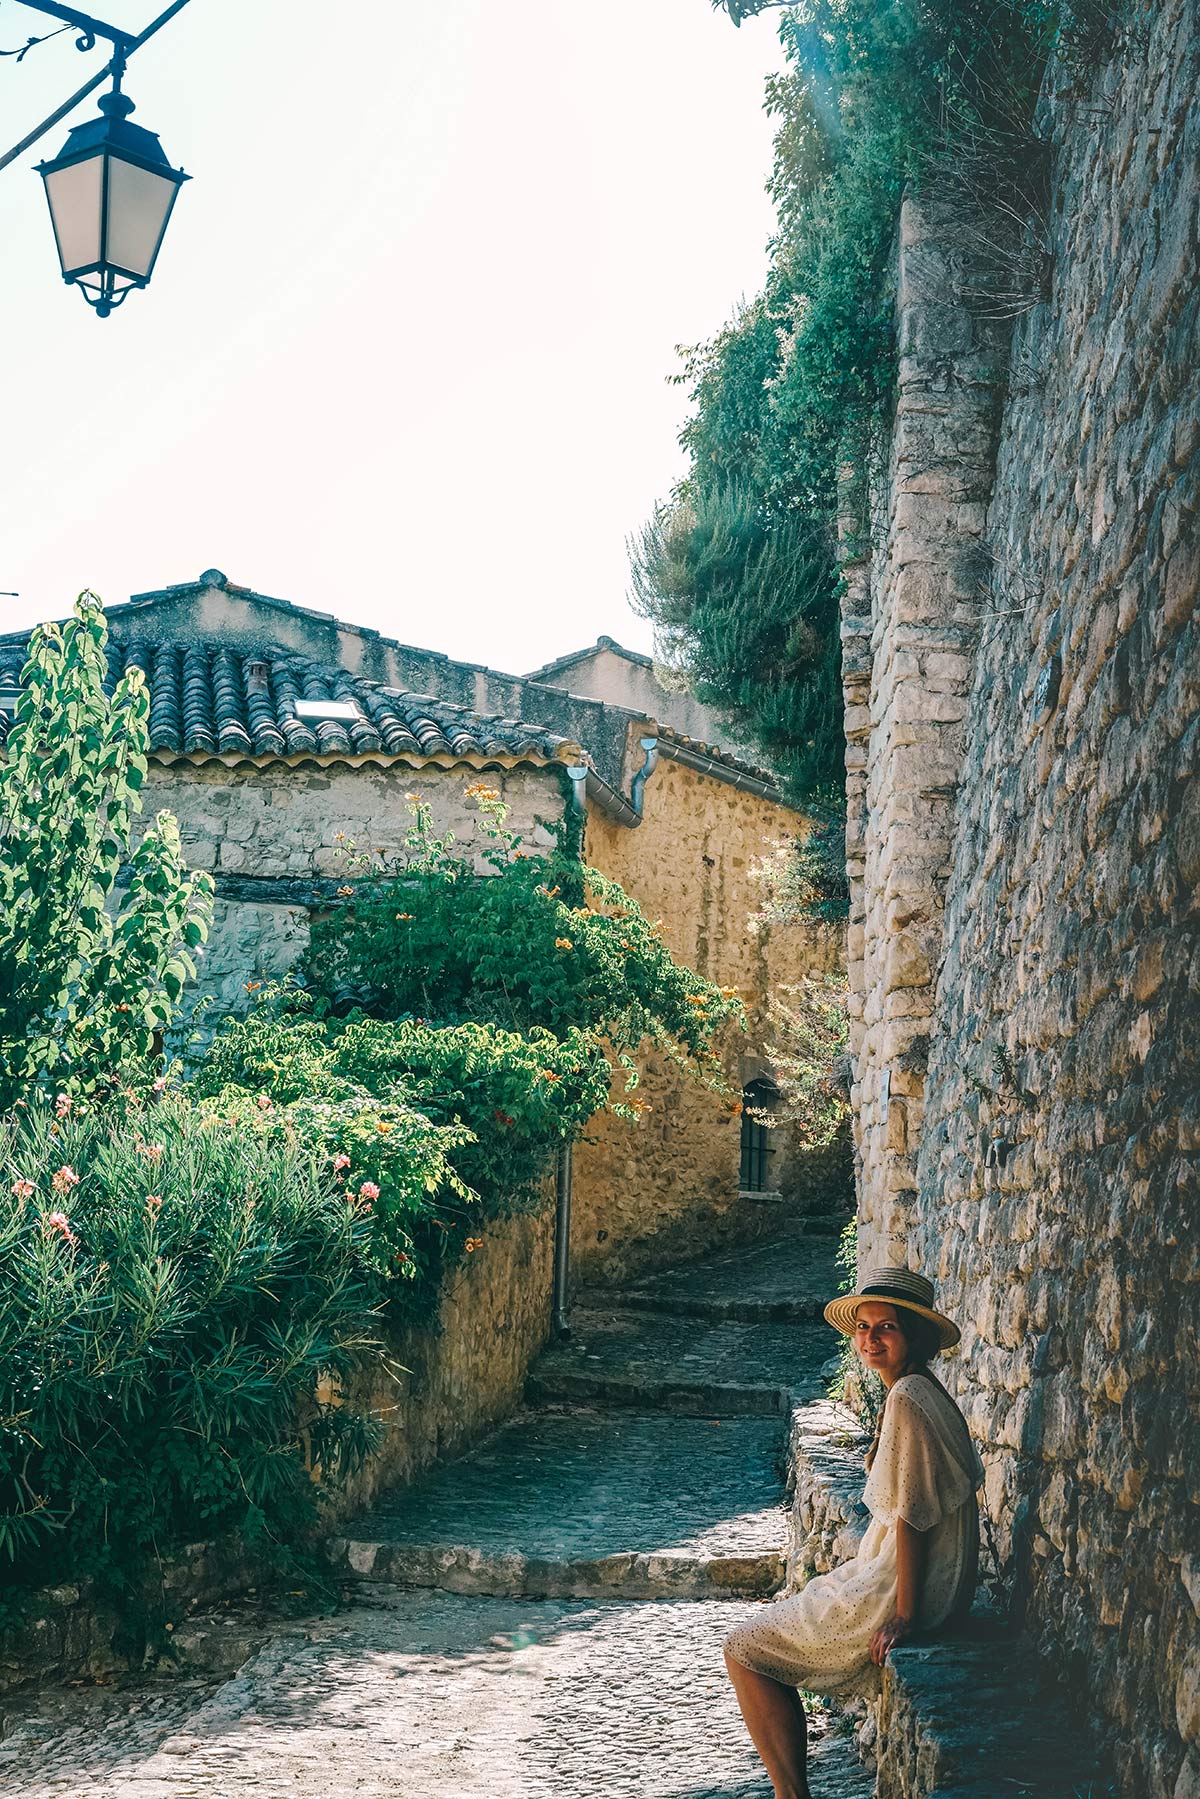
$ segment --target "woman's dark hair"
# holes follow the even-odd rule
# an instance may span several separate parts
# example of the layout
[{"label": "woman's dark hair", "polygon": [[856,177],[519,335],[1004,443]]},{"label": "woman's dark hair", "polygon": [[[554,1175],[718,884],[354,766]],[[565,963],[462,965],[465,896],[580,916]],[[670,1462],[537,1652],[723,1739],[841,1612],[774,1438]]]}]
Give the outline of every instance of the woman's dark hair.
[{"label": "woman's dark hair", "polygon": [[[894,1308],[898,1326],[906,1344],[907,1352],[905,1372],[914,1372],[926,1367],[929,1361],[941,1351],[941,1339],[939,1327],[931,1320],[898,1304]],[[873,1438],[866,1457],[868,1471],[872,1467],[880,1440],[886,1409],[886,1397],[876,1416]]]},{"label": "woman's dark hair", "polygon": [[914,1368],[924,1366],[941,1351],[941,1337],[939,1328],[932,1320],[899,1305],[896,1309],[900,1329],[908,1347],[910,1365]]}]

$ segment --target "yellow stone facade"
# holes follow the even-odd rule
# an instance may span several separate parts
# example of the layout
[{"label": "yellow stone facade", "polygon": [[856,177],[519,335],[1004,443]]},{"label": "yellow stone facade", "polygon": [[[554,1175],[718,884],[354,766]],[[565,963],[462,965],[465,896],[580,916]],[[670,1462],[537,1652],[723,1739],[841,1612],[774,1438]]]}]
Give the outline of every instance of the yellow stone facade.
[{"label": "yellow stone facade", "polygon": [[[802,831],[805,822],[795,810],[664,757],[645,786],[642,823],[631,830],[594,811],[589,816],[584,847],[588,862],[621,884],[651,920],[662,920],[663,936],[673,955],[720,985],[737,987],[747,1008],[747,1031],[728,1030],[722,1047],[726,1078],[735,1095],[769,1065],[768,996],[810,972],[830,971],[842,963],[842,934],[838,929],[762,926],[753,935],[748,926],[762,899],[751,870],[773,845]],[[572,1266],[577,1279],[611,1280],[737,1236],[755,1234],[772,1223],[779,1202],[739,1195],[740,1121],[729,1103],[652,1049],[639,1092],[649,1107],[635,1127],[609,1115],[595,1120],[574,1156]],[[630,773],[640,762],[636,730],[631,728]],[[787,1155],[786,1133],[780,1130],[775,1163]]]}]

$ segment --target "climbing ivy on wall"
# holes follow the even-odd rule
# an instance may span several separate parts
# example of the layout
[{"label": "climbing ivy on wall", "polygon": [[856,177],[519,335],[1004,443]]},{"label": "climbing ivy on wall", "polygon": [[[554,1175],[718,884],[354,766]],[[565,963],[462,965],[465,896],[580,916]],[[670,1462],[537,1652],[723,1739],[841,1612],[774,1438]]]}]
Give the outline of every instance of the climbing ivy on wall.
[{"label": "climbing ivy on wall", "polygon": [[907,184],[937,177],[940,190],[956,192],[962,215],[991,212],[993,225],[977,236],[1000,245],[986,303],[1016,311],[1033,293],[1017,243],[1036,208],[1045,159],[1030,126],[1048,57],[1055,47],[1075,59],[1094,49],[1103,10],[1087,0],[838,0],[712,0],[738,24],[757,13],[778,9],[786,68],[767,83],[765,105],[777,128],[769,187],[778,219],[765,289],[708,342],[683,349],[678,381],[688,387],[693,407],[680,437],[690,461],[686,475],[630,546],[634,601],[657,628],[661,653],[706,701],[728,711],[802,803],[835,804],[842,785],[836,514],[839,474],[867,467],[875,423],[885,416],[894,376],[892,250],[901,199]]}]

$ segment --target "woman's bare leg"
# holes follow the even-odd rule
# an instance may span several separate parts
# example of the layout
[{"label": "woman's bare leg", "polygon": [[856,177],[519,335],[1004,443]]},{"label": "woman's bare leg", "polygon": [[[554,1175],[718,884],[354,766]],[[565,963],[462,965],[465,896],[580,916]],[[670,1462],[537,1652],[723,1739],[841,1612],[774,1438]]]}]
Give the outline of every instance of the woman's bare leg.
[{"label": "woman's bare leg", "polygon": [[811,1799],[807,1779],[807,1731],[804,1711],[798,1692],[793,1688],[743,1667],[726,1652],[726,1664],[747,1729],[773,1784],[776,1799]]}]

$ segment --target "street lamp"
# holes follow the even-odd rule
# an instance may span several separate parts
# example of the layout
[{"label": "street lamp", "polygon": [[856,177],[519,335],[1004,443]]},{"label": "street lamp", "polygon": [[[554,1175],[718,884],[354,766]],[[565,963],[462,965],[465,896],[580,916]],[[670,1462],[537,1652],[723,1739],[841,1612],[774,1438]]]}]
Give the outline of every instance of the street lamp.
[{"label": "street lamp", "polygon": [[44,183],[64,281],[76,285],[99,317],[108,317],[133,289],[145,287],[150,280],[179,189],[188,176],[169,163],[156,134],[130,122],[133,104],[120,90],[128,58],[190,2],[175,0],[136,38],[59,0],[19,0],[22,4],[62,22],[58,31],[30,40],[21,50],[0,51],[21,61],[32,48],[65,30],[78,30],[77,49],[88,52],[101,37],[114,47],[106,67],[0,159],[0,170],[12,163],[111,75],[112,91],[99,99],[100,117],[72,129],[58,157],[37,165]]},{"label": "street lamp", "polygon": [[133,104],[120,90],[120,73],[116,73],[113,91],[99,100],[101,117],[73,128],[59,156],[37,166],[45,186],[63,277],[68,284],[76,284],[100,318],[106,317],[135,289],[148,285],[179,188],[188,177],[170,165],[156,134],[130,122]]}]

